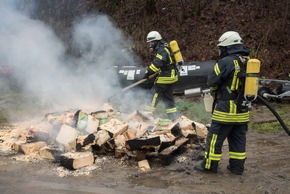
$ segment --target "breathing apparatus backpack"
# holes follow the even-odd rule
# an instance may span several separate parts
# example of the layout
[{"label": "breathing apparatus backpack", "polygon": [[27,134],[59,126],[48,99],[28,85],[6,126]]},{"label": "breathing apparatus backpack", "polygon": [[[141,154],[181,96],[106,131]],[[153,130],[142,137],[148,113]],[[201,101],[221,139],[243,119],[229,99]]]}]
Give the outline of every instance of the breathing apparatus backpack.
[{"label": "breathing apparatus backpack", "polygon": [[170,43],[170,48],[173,53],[176,64],[177,65],[181,66],[182,64],[183,66],[184,61],[181,53],[177,42],[176,40],[172,40]]},{"label": "breathing apparatus backpack", "polygon": [[260,61],[257,59],[250,59],[246,57],[239,56],[239,60],[240,72],[238,73],[238,77],[239,77],[241,82],[239,87],[238,90],[238,96],[236,100],[237,101],[237,105],[242,109],[246,107],[249,108],[251,107],[251,102],[255,100],[257,98],[258,92],[258,80],[260,76]]}]

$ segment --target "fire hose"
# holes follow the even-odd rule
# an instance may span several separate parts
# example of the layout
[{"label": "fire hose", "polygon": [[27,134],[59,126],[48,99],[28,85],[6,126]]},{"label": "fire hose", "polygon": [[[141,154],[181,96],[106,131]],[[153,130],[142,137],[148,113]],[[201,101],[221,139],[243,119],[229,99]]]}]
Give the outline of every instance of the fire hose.
[{"label": "fire hose", "polygon": [[268,102],[268,101],[263,98],[262,96],[266,96],[267,93],[262,94],[264,95],[257,95],[257,99],[265,105],[273,114],[277,119],[280,124],[288,135],[290,136],[290,131],[284,122],[281,118],[280,116],[275,110]]},{"label": "fire hose", "polygon": [[151,75],[147,78],[142,79],[124,88],[119,92],[109,97],[108,102],[109,103],[111,99],[112,98],[118,95],[123,92],[124,92],[134,87],[143,83],[148,80],[152,79],[152,78],[156,77],[159,72],[158,70],[156,73],[155,71],[155,73]]}]

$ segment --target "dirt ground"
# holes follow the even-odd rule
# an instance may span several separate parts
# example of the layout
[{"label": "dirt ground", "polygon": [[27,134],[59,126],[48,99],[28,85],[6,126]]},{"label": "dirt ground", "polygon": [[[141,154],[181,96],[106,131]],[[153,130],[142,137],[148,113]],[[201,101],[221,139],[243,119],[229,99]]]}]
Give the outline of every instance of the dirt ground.
[{"label": "dirt ground", "polygon": [[[24,155],[18,154],[8,150],[4,150],[0,143],[0,193],[4,194],[15,193],[57,193],[61,194],[70,193],[137,193],[180,193],[217,194],[243,193],[262,194],[282,194],[289,193],[290,169],[289,161],[290,159],[289,137],[281,128],[281,133],[276,134],[270,133],[259,133],[250,129],[247,135],[247,157],[244,174],[240,176],[234,175],[226,169],[228,158],[227,145],[224,145],[224,152],[222,162],[221,160],[218,174],[203,174],[194,170],[194,165],[201,161],[197,159],[200,154],[199,147],[188,145],[184,151],[176,156],[170,165],[164,166],[156,159],[150,161],[151,170],[146,172],[140,170],[137,166],[137,162],[127,158],[115,159],[114,156],[98,156],[94,165],[74,171],[65,170],[60,165],[49,160],[42,160],[30,158],[28,160]],[[11,129],[11,126],[1,125],[0,130],[3,132]]]}]

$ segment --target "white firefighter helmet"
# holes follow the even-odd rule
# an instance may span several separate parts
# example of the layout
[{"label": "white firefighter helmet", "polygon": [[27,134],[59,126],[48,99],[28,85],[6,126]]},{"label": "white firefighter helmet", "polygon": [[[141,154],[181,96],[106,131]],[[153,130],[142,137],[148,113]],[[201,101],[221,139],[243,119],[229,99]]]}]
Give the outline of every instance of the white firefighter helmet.
[{"label": "white firefighter helmet", "polygon": [[149,42],[157,40],[161,40],[162,38],[159,32],[155,31],[152,31],[148,33],[147,38],[147,42]]},{"label": "white firefighter helmet", "polygon": [[240,33],[238,33],[234,31],[228,31],[226,32],[220,37],[218,41],[220,43],[216,46],[222,46],[224,47],[237,44],[244,44],[242,43],[242,39],[239,34]]}]

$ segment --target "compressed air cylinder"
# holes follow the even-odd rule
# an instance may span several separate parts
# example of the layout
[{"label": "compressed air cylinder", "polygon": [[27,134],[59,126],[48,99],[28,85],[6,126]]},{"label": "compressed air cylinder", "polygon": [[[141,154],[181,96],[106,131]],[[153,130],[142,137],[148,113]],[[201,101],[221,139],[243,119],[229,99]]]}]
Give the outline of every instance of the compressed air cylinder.
[{"label": "compressed air cylinder", "polygon": [[175,60],[177,64],[182,65],[184,61],[178,45],[177,43],[178,42],[174,40],[170,42],[170,47],[174,55]]},{"label": "compressed air cylinder", "polygon": [[260,61],[257,59],[249,59],[248,63],[247,61],[246,74],[247,74],[245,80],[245,86],[244,95],[248,97],[252,96],[256,96],[258,91],[258,81],[260,70]]}]

